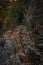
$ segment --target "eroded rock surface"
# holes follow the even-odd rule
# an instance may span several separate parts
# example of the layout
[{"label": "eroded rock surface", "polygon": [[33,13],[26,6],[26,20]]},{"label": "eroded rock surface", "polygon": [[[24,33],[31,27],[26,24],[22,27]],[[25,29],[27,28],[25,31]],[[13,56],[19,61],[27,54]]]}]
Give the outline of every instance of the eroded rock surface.
[{"label": "eroded rock surface", "polygon": [[[1,65],[35,65],[40,64],[40,53],[38,48],[36,47],[35,46],[35,42],[32,36],[32,32],[30,31],[29,33],[28,31],[26,27],[27,26],[22,25],[24,26],[17,26],[15,29],[15,31],[12,31],[10,30],[5,33],[4,32],[3,38],[4,36],[3,40],[4,38],[4,42],[3,41],[2,39],[2,43],[4,43],[5,42],[4,46],[3,47],[1,46],[0,50],[0,54],[1,58],[0,56]],[[0,43],[1,45],[1,41]],[[2,62],[3,62],[3,63],[2,64]]]}]

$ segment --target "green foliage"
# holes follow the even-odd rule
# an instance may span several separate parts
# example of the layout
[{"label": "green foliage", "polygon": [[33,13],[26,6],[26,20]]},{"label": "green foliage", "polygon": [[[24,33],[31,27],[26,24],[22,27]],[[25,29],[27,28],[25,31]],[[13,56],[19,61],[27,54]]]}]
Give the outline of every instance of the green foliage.
[{"label": "green foliage", "polygon": [[[23,9],[22,9],[22,5],[20,0],[14,3],[14,4],[6,7],[6,9],[4,9],[2,11],[0,11],[1,13],[0,13],[0,20],[3,25],[4,21],[5,20],[5,22],[7,22],[7,24],[5,24],[6,25],[6,28],[12,28],[15,27],[16,25],[22,24],[22,20],[23,20]],[[7,17],[7,19],[6,18]],[[6,19],[6,20],[5,19]]]},{"label": "green foliage", "polygon": [[0,11],[0,18],[4,19],[5,15],[6,15],[6,11],[5,10],[1,10],[3,11]]},{"label": "green foliage", "polygon": [[17,25],[22,24],[23,14],[22,8],[21,4],[17,2],[17,3],[12,6],[8,7],[7,10],[8,10],[7,13],[9,16],[9,17],[8,21],[7,26],[12,26],[10,25],[14,26]]},{"label": "green foliage", "polygon": [[5,10],[1,10],[3,11],[0,11],[0,30],[2,30],[3,21],[5,17],[6,13]]}]

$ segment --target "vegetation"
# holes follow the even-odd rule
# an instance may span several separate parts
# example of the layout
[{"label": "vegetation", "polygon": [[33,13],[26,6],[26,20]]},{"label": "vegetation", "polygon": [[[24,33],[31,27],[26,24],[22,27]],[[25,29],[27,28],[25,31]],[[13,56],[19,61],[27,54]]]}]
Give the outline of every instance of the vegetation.
[{"label": "vegetation", "polygon": [[[4,26],[4,28],[8,28],[11,27],[13,29],[12,27],[15,27],[17,25],[22,24],[23,16],[23,12],[22,5],[21,1],[16,1],[18,2],[13,2],[13,4],[9,6],[8,6],[4,9],[0,11],[1,13],[0,16],[2,24],[3,25],[4,24],[3,28]],[[3,12],[1,12],[1,11],[2,11]],[[6,18],[7,18],[7,19],[6,20]],[[5,27],[5,26],[6,26],[7,27]]]}]

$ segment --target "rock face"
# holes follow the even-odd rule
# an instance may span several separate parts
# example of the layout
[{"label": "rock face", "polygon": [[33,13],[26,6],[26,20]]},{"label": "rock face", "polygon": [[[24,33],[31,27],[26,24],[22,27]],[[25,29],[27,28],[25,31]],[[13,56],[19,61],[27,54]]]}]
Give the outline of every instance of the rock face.
[{"label": "rock face", "polygon": [[4,64],[1,62],[4,61],[2,62],[6,61],[3,59],[6,59],[7,55],[7,54],[3,48],[5,44],[5,42],[4,38],[0,38],[0,65]]},{"label": "rock face", "polygon": [[[2,52],[5,53],[2,55],[2,57],[1,57],[3,59],[5,58],[6,60],[3,62],[3,64],[0,65],[4,65],[5,63],[6,65],[15,65],[15,64],[18,65],[19,63],[20,65],[26,65],[27,64],[27,65],[37,65],[37,64],[40,64],[40,52],[39,52],[39,49],[35,46],[36,43],[35,43],[34,39],[32,38],[32,32],[30,31],[29,33],[26,27],[26,26],[23,25],[21,26],[22,25],[18,26],[15,28],[15,31],[12,32],[11,31],[8,31],[4,34],[5,44],[4,47],[1,47],[3,49],[4,49]],[[41,59],[42,59],[42,56],[41,56]],[[2,62],[3,60],[0,61]],[[10,33],[11,35],[9,35]],[[5,56],[3,56],[5,54]],[[6,54],[6,53],[8,53]],[[11,32],[11,33],[10,32]],[[1,54],[1,53],[0,54]],[[3,58],[2,57],[3,57]],[[25,58],[26,58],[26,59]]]},{"label": "rock face", "polygon": [[24,0],[26,1],[23,0],[24,6],[25,11],[24,14],[25,25],[21,25],[17,26],[16,27],[13,31],[10,30],[6,32],[5,33],[3,36],[5,38],[0,38],[0,65],[43,65],[43,6],[42,8],[43,4],[43,0]]},{"label": "rock face", "polygon": [[[9,65],[16,65],[14,64],[19,65],[17,64],[23,65],[27,65],[25,64],[30,65],[38,65],[36,64],[40,65],[38,64],[43,64],[43,59],[42,55],[43,57],[42,53],[43,55],[42,51],[43,53],[43,48],[42,44],[38,44],[36,46],[35,40],[34,42],[34,37],[31,36],[33,36],[31,31],[28,31],[26,26],[22,25],[23,26],[19,25],[21,26],[17,26],[13,32],[10,30],[6,32],[3,36],[4,36],[4,38],[0,38],[0,59],[1,65],[6,65],[4,64]],[[42,37],[40,36],[41,37],[40,42],[41,43]],[[39,32],[40,32],[40,31],[39,30]],[[41,33],[40,34],[41,36]],[[2,46],[1,47],[1,45],[2,45]],[[25,58],[26,58],[26,59],[25,60]],[[40,63],[40,61],[41,61],[41,62]],[[3,62],[3,63],[2,64],[2,62]]]},{"label": "rock face", "polygon": [[[25,15],[25,21],[26,21],[26,23],[29,28],[27,29],[29,30],[32,31],[32,36],[35,42],[35,47],[36,49],[39,50],[39,53],[38,54],[40,53],[40,58],[41,60],[40,60],[40,65],[43,65],[43,62],[42,62],[43,61],[43,48],[42,48],[43,47],[43,30],[42,29],[43,29],[43,22],[42,21],[43,21],[43,12],[42,11],[43,11],[43,4],[42,4],[43,2],[42,0],[30,0],[31,1],[27,0],[27,1],[25,0],[24,2],[26,3],[24,4],[26,7],[25,7],[25,12],[24,15]],[[29,4],[27,4],[29,2]],[[31,26],[30,26],[31,23]],[[25,1],[26,1],[26,2]],[[26,2],[27,2],[27,3]],[[35,51],[36,52],[36,51]],[[42,59],[41,58],[42,58]]]},{"label": "rock face", "polygon": [[[2,43],[4,43],[5,42],[5,45],[2,47],[0,47],[0,65],[14,65],[16,63],[17,65],[20,61],[19,62],[18,52],[18,48],[16,40],[13,38],[5,37],[7,38],[3,38],[6,40],[3,42],[3,41],[2,39]],[[1,41],[0,43],[1,45]]]}]

